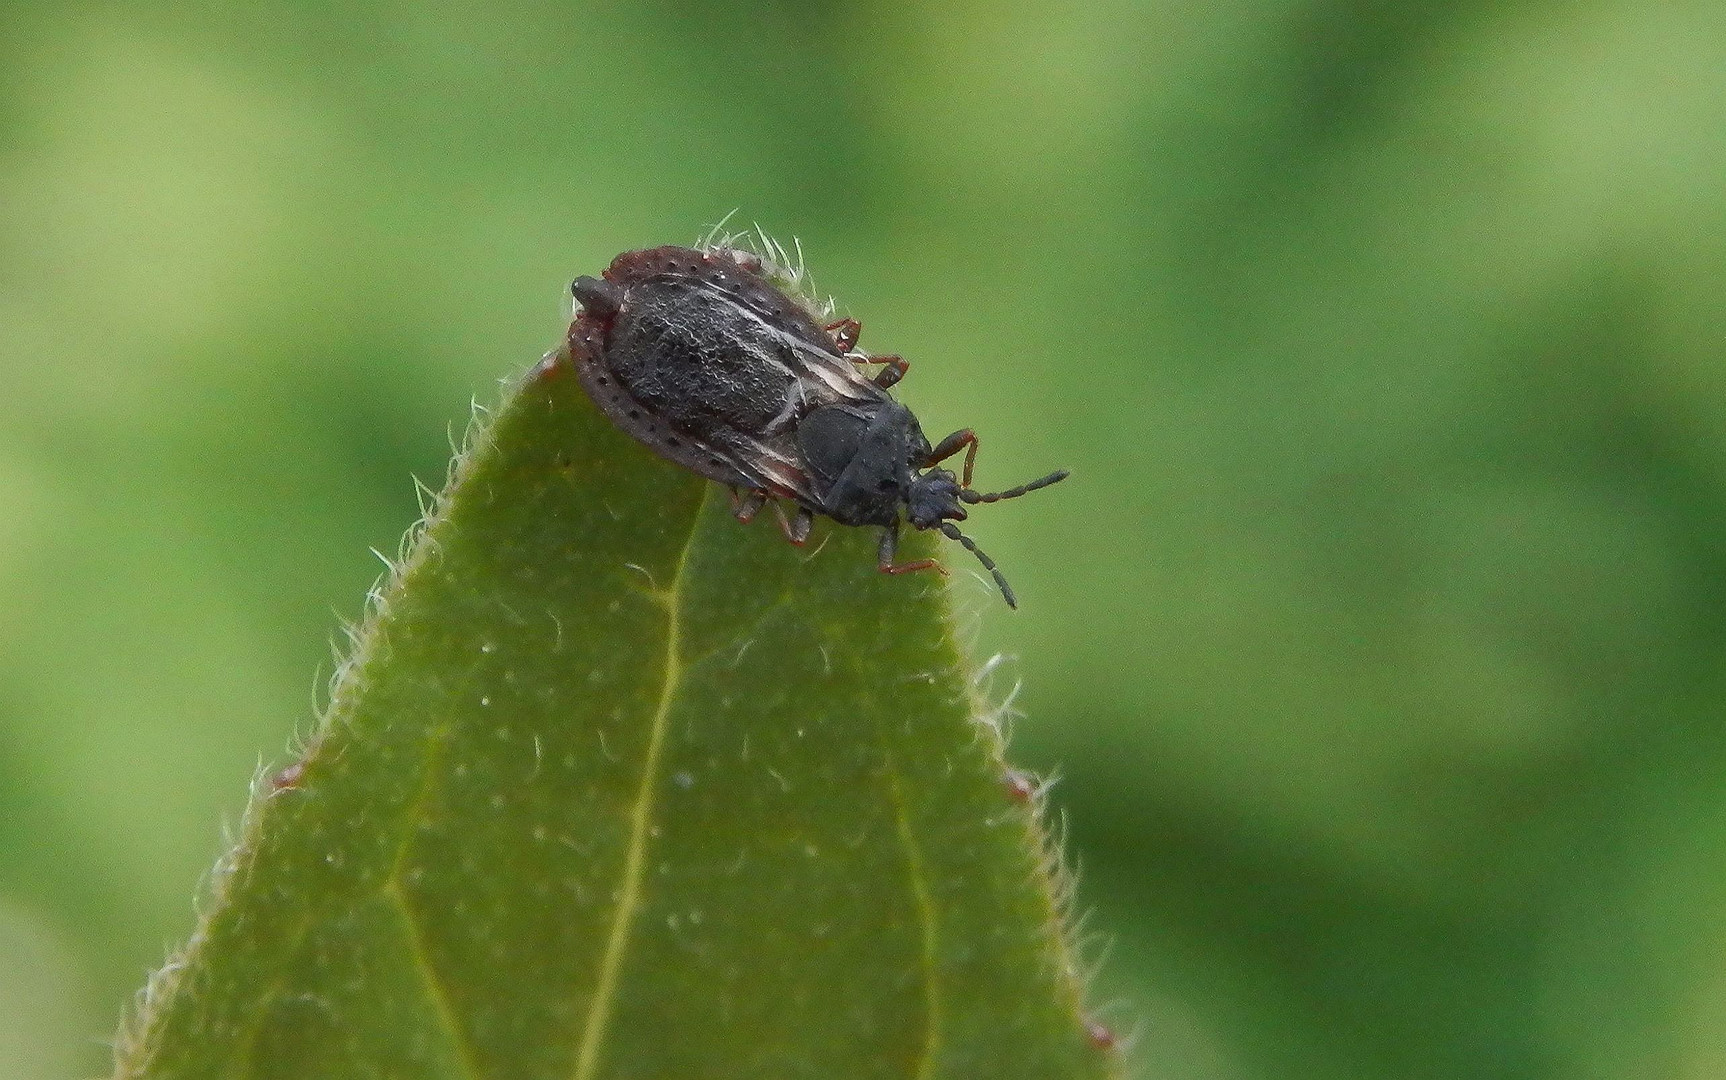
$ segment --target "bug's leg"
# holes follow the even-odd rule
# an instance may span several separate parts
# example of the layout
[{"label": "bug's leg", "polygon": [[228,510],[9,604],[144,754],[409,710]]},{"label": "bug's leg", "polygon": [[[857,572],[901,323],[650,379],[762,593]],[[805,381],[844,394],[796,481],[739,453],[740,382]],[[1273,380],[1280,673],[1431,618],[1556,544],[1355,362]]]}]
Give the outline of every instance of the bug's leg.
[{"label": "bug's leg", "polygon": [[971,487],[974,463],[978,447],[978,438],[972,430],[967,428],[953,433],[945,438],[932,450],[924,465],[931,466],[952,456],[962,448],[967,450],[960,486],[967,489]]},{"label": "bug's leg", "polygon": [[878,570],[883,573],[896,575],[930,569],[934,569],[944,576],[948,574],[947,569],[934,559],[925,559],[904,563],[895,562],[898,538],[898,528],[895,524],[884,529],[880,542],[878,558]]},{"label": "bug's leg", "polygon": [[884,365],[874,378],[875,384],[884,389],[892,387],[902,379],[908,370],[910,364],[901,357],[896,355],[870,356],[866,362]]},{"label": "bug's leg", "polygon": [[862,326],[856,319],[844,318],[822,328],[833,336],[834,344],[841,354],[849,353],[855,347],[860,336]]},{"label": "bug's leg", "polygon": [[758,512],[766,504],[767,496],[765,492],[757,490],[749,492],[747,496],[741,495],[736,487],[731,489],[734,516],[740,523],[748,524]]},{"label": "bug's leg", "polygon": [[793,517],[788,518],[779,502],[774,502],[773,508],[781,530],[788,542],[799,547],[803,546],[807,541],[813,526],[813,513],[806,507],[800,507]]}]

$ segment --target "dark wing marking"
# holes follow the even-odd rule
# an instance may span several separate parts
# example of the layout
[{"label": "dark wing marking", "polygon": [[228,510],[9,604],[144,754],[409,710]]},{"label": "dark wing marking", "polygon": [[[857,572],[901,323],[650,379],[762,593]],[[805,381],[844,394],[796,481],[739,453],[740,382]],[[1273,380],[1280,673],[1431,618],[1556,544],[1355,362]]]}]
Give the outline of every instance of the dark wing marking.
[{"label": "dark wing marking", "polygon": [[655,274],[653,278],[675,278],[724,297],[755,322],[762,336],[781,345],[792,359],[791,364],[770,361],[788,376],[821,388],[810,393],[809,409],[843,400],[856,401],[876,399],[884,392],[858,368],[857,363],[836,351],[827,333],[800,307],[776,310],[764,308],[767,295],[783,296],[782,292],[743,267],[734,284],[699,274],[673,273]]},{"label": "dark wing marking", "polygon": [[652,413],[635,400],[594,358],[603,332],[583,315],[572,325],[569,336],[570,353],[579,379],[590,397],[613,423],[656,453],[705,477],[731,486],[753,488],[760,486],[727,449],[689,436],[653,419]]}]

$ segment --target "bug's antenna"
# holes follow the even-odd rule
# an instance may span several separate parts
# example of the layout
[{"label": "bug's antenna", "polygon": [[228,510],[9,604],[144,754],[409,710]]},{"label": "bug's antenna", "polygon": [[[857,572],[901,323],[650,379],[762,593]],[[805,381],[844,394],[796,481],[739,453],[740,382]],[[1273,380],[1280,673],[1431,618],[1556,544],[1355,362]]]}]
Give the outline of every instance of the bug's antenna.
[{"label": "bug's antenna", "polygon": [[940,531],[948,537],[959,542],[968,550],[975,555],[982,564],[992,575],[1009,607],[1015,609],[1017,607],[1015,594],[993,560],[987,555],[968,537],[961,533],[958,527],[949,522],[943,522],[940,526]]},{"label": "bug's antenna", "polygon": [[964,502],[969,504],[997,502],[1001,500],[1015,498],[1051,485],[1067,478],[1070,474],[1068,470],[1062,469],[1041,478],[1008,490],[996,493],[980,493],[970,489],[961,489],[957,496]]}]

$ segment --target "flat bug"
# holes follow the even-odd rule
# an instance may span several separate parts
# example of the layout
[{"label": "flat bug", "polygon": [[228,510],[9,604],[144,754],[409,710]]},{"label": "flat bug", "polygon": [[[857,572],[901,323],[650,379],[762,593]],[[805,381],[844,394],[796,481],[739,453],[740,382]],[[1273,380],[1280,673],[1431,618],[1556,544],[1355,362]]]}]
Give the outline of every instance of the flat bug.
[{"label": "flat bug", "polygon": [[[1009,607],[1016,607],[1015,595],[994,562],[951,522],[968,517],[964,505],[1014,498],[1065,479],[1065,469],[1006,491],[982,493],[970,488],[978,441],[971,429],[962,429],[931,446],[911,411],[888,393],[909,367],[899,356],[869,356],[856,348],[862,325],[851,319],[830,320],[832,312],[803,297],[801,265],[792,270],[782,248],[765,241],[767,256],[744,250],[729,237],[694,248],[666,246],[623,253],[597,278],[583,276],[571,285],[579,309],[568,334],[569,353],[584,388],[610,420],[660,455],[732,488],[738,521],[747,522],[770,500],[791,500],[799,507],[789,520],[777,501],[772,504],[786,538],[799,546],[808,539],[816,513],[850,526],[881,525],[878,568],[889,575],[940,567],[934,560],[895,561],[901,520],[919,529],[936,529],[971,551],[992,575]],[[965,449],[962,479],[937,464]],[[879,365],[873,378],[861,369]]]}]

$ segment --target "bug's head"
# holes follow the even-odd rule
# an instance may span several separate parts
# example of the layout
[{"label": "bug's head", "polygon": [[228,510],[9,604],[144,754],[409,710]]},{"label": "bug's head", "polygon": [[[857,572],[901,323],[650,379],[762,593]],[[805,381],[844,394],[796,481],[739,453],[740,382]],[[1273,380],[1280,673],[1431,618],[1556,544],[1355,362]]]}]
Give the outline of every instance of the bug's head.
[{"label": "bug's head", "polygon": [[975,555],[993,577],[1009,607],[1017,607],[1013,591],[996,564],[950,521],[967,518],[963,504],[989,503],[1018,497],[1066,479],[1068,472],[1061,470],[1007,491],[983,493],[963,486],[950,470],[931,468],[912,479],[906,494],[908,521],[919,529],[933,529],[958,542]]},{"label": "bug's head", "polygon": [[968,514],[961,504],[963,490],[954,473],[943,468],[933,468],[913,477],[906,492],[907,520],[918,529],[937,529],[944,520],[965,520]]},{"label": "bug's head", "polygon": [[1061,481],[1069,475],[1065,469],[1003,492],[979,492],[963,486],[952,471],[940,468],[931,468],[914,476],[906,492],[907,518],[912,525],[920,529],[940,528],[945,520],[966,520],[967,514],[962,504],[991,503],[1020,496]]}]

